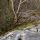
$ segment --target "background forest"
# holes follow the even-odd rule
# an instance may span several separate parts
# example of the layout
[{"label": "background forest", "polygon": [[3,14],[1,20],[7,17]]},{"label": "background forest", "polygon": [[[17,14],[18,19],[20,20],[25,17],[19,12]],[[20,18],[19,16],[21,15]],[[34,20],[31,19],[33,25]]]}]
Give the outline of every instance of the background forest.
[{"label": "background forest", "polygon": [[28,24],[33,25],[35,25],[39,23],[40,23],[40,0],[0,0],[0,35],[13,29],[13,31],[16,27],[18,30],[18,27],[23,27],[21,28],[26,27],[23,25],[26,25],[27,28],[27,24],[30,25]]}]

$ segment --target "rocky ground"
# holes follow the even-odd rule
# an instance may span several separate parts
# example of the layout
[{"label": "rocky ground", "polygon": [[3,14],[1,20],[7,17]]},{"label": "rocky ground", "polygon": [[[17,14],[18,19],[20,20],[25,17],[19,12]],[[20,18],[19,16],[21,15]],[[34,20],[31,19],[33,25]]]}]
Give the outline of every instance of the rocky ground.
[{"label": "rocky ground", "polygon": [[[29,30],[25,29],[27,30],[18,30],[10,32],[9,33],[4,35],[5,36],[0,36],[0,40],[18,40],[18,38],[21,38],[23,40],[40,40],[40,23],[39,26],[35,27],[34,27]],[[37,29],[38,27],[38,33],[37,31],[36,27]]]}]

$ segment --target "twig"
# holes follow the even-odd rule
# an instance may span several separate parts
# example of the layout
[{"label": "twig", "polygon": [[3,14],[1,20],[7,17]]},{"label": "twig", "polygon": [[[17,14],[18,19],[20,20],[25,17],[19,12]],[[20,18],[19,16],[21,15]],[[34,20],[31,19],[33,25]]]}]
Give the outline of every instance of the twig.
[{"label": "twig", "polygon": [[22,3],[22,0],[20,0],[20,1],[17,12],[16,13],[18,14],[21,4],[25,2],[27,0],[24,0]]},{"label": "twig", "polygon": [[16,13],[18,14],[21,4],[22,0],[20,0],[20,1],[17,12]]},{"label": "twig", "polygon": [[27,1],[25,0],[22,2],[21,3],[21,4]]},{"label": "twig", "polygon": [[13,0],[10,0],[12,4],[11,4],[13,12],[15,13],[14,8]]}]

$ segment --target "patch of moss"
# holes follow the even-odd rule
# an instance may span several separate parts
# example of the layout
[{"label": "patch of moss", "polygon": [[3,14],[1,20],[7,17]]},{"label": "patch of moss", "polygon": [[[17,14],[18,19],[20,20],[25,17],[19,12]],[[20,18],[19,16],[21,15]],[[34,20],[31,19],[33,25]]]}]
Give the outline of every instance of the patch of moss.
[{"label": "patch of moss", "polygon": [[33,21],[28,23],[24,23],[16,26],[17,27],[13,30],[23,30],[25,28],[32,28],[34,24],[35,25],[39,23],[40,23],[40,20],[36,21]]}]

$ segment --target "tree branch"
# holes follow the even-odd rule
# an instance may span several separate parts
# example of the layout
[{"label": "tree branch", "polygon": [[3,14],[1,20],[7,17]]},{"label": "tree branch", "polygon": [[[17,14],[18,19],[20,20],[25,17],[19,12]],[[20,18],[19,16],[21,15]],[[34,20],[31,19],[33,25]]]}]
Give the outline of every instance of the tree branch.
[{"label": "tree branch", "polygon": [[11,2],[12,9],[15,14],[14,7],[13,0],[10,0]]},{"label": "tree branch", "polygon": [[20,0],[20,2],[18,6],[18,9],[16,13],[18,14],[21,4],[25,2],[27,0],[24,0],[22,3],[22,0]]},{"label": "tree branch", "polygon": [[19,11],[21,4],[25,2],[27,0],[24,0],[22,3],[22,0],[20,0],[18,7],[16,14],[14,8],[13,0],[10,0],[11,2],[12,9],[15,16],[14,19],[15,22],[17,22],[17,15]]},{"label": "tree branch", "polygon": [[18,9],[16,13],[18,14],[20,7],[22,0],[20,0],[20,2],[18,6]]},{"label": "tree branch", "polygon": [[15,24],[17,21],[17,16],[15,12],[14,7],[13,0],[10,0],[11,2],[12,9],[15,16],[14,19]]},{"label": "tree branch", "polygon": [[21,4],[27,1],[25,0],[22,2],[21,3]]}]

